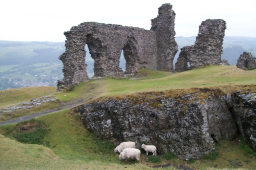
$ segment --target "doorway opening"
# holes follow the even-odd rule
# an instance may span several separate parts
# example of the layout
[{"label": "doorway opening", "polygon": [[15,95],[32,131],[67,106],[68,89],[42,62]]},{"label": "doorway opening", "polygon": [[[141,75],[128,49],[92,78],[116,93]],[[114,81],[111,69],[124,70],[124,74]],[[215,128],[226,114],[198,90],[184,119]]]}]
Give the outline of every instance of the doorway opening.
[{"label": "doorway opening", "polygon": [[122,49],[119,61],[119,67],[124,71],[122,72],[126,72],[126,59],[124,57],[124,53]]},{"label": "doorway opening", "polygon": [[190,67],[190,62],[187,62],[187,65],[189,69]]},{"label": "doorway opening", "polygon": [[86,53],[85,62],[85,64],[88,66],[86,67],[87,75],[90,79],[91,78],[94,76],[94,60],[95,59],[91,58],[91,53],[90,55],[89,49],[87,44],[86,43],[84,49]]}]

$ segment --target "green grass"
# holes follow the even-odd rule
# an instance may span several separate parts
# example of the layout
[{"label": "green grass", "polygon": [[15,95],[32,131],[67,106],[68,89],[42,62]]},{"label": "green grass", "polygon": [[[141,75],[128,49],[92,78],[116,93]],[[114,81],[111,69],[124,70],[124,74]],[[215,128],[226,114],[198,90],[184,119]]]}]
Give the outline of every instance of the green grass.
[{"label": "green grass", "polygon": [[[37,118],[37,120],[41,120],[45,122],[51,130],[45,135],[44,140],[49,142],[50,149],[40,145],[22,144],[4,137],[0,135],[0,150],[5,154],[0,154],[0,160],[4,163],[0,165],[0,169],[7,169],[11,168],[18,169],[24,169],[28,168],[33,169],[105,169],[151,169],[143,164],[155,165],[160,163],[153,163],[145,158],[139,163],[119,161],[118,155],[113,152],[114,146],[107,141],[102,140],[86,130],[76,114],[71,113],[70,109],[65,109],[60,111],[45,115]],[[174,89],[205,88],[203,87],[214,88],[219,88],[226,93],[237,90],[242,87],[234,85],[245,85],[256,84],[255,75],[256,70],[248,71],[244,71],[233,66],[211,66],[175,74],[167,72],[154,71],[143,69],[139,72],[136,79],[132,79],[126,78],[122,79],[104,78],[96,80],[92,80],[80,84],[71,91],[55,93],[57,87],[21,88],[16,91],[13,89],[2,91],[0,95],[0,107],[2,107],[24,101],[28,101],[32,98],[37,98],[51,93],[62,102],[80,100],[86,102],[100,97],[109,96],[121,96],[138,92],[153,91],[160,91]],[[242,162],[244,168],[251,169],[256,166],[255,157],[248,157],[243,154],[245,150],[240,148],[236,142],[221,141],[218,147],[218,154],[214,153],[213,155],[209,154],[209,159],[196,160],[188,166],[204,169],[218,165],[217,168],[232,168],[229,164],[228,159],[236,160],[237,159]],[[162,164],[168,163],[181,165],[188,162],[182,161],[172,155],[162,155],[155,159],[159,158]],[[0,133],[4,134],[6,130],[16,125],[6,125],[0,127]],[[12,135],[8,137],[14,139]],[[13,160],[17,161],[13,164]],[[143,161],[148,160],[148,162]]]},{"label": "green grass", "polygon": [[139,79],[105,79],[104,85],[106,86],[106,90],[105,94],[110,96],[115,95],[129,94],[137,92],[150,91],[159,91],[171,89],[185,89],[198,87],[199,88],[206,87],[238,85],[242,85],[255,84],[256,82],[255,78],[256,74],[252,71],[249,72],[236,68],[236,66],[209,66],[204,68],[191,70],[189,71],[173,74],[166,72],[160,72],[156,73],[153,71],[144,69],[140,70],[140,75],[142,71],[146,77]]},{"label": "green grass", "polygon": [[43,121],[39,121],[34,119],[30,119],[30,120],[19,123],[14,127],[6,132],[6,134],[12,134],[14,138],[18,141],[22,143],[35,144],[39,144],[43,145],[50,146],[49,141],[44,141],[44,136],[51,130],[47,128],[47,127]]},{"label": "green grass", "polygon": [[197,161],[192,157],[191,156],[187,162],[190,164],[194,163],[195,162]]},{"label": "green grass", "polygon": [[[102,140],[95,135],[86,130],[83,126],[81,121],[77,119],[77,115],[70,113],[70,109],[65,109],[58,112],[42,116],[36,119],[44,122],[51,129],[44,138],[45,141],[49,141],[50,145],[49,149],[43,146],[28,144],[22,144],[4,137],[0,135],[0,150],[5,152],[4,154],[0,154],[0,159],[5,165],[0,165],[0,169],[3,168],[25,169],[23,168],[42,169],[44,168],[49,169],[85,169],[85,167],[92,169],[134,169],[132,168],[141,169],[151,169],[151,168],[139,163],[127,163],[119,160],[118,157],[120,155],[113,152],[114,146],[107,141]],[[9,129],[16,126],[14,125],[6,125],[0,127],[0,133],[4,134]],[[3,140],[10,141],[12,142],[3,142]],[[12,135],[7,136],[13,139]],[[16,161],[13,165],[12,160]]]},{"label": "green grass", "polygon": [[55,87],[45,86],[47,87],[27,87],[16,89],[12,89],[4,90],[0,91],[0,108],[6,106],[15,104],[23,102],[26,102],[31,100],[31,98],[39,98],[42,96],[51,94],[56,92],[57,88]]},{"label": "green grass", "polygon": [[246,144],[246,143],[242,138],[241,136],[240,141],[241,141],[239,147],[243,152],[243,153],[245,157],[254,158],[252,157],[256,158],[256,152],[255,152],[247,145]]},{"label": "green grass", "polygon": [[154,163],[161,163],[161,158],[158,156],[149,156],[148,159],[149,162]]},{"label": "green grass", "polygon": [[[186,165],[186,161],[182,161],[175,157],[171,153],[171,160],[165,159],[167,154],[157,157],[142,155],[142,162],[131,162],[119,161],[118,154],[113,152],[114,146],[107,141],[102,140],[84,128],[82,122],[78,119],[77,115],[73,113],[68,109],[65,109],[60,111],[39,117],[36,119],[44,122],[51,130],[45,135],[44,140],[49,142],[49,148],[40,145],[24,144],[0,136],[0,151],[1,149],[0,159],[3,163],[0,168],[5,169],[13,168],[16,169],[27,169],[25,168],[35,169],[35,164],[37,169],[82,169],[86,167],[92,169],[142,169],[152,169],[145,164],[156,165],[169,163],[179,165]],[[244,150],[240,148],[239,143],[236,141],[231,142],[223,140],[217,147],[219,151],[218,157],[213,161],[209,159],[196,160],[195,162],[188,164],[191,167],[196,167],[200,169],[206,169],[206,167],[213,167],[218,164],[218,168],[232,168],[228,161],[230,159],[234,161],[240,160],[243,164],[242,168],[251,169],[256,166],[255,158],[246,156],[243,154]],[[0,133],[3,134],[16,125],[5,125],[0,127]],[[10,135],[10,139],[14,139],[12,135]],[[15,159],[15,163],[11,162]],[[168,169],[173,169],[169,167]]]},{"label": "green grass", "polygon": [[26,101],[30,101],[32,97],[33,98],[38,98],[42,96],[51,94],[52,93],[56,92],[57,87],[26,87],[22,88],[16,89],[11,89],[0,91],[0,102],[1,100],[0,107],[2,107],[8,105],[10,105]]},{"label": "green grass", "polygon": [[17,65],[2,65],[0,68],[0,72],[2,72],[10,70],[14,67],[19,66]]},{"label": "green grass", "polygon": [[220,151],[216,150],[214,151],[213,151],[207,155],[203,156],[202,159],[208,159],[214,161],[215,161],[219,154],[219,152]]},{"label": "green grass", "polygon": [[[61,101],[72,101],[77,99],[81,99],[88,100],[89,98],[93,98],[101,96],[112,96],[128,94],[139,92],[152,91],[160,91],[172,89],[185,89],[192,88],[215,87],[235,85],[245,85],[256,84],[256,80],[255,78],[256,74],[256,70],[252,71],[246,71],[236,68],[236,66],[211,66],[202,68],[174,74],[167,72],[155,71],[144,69],[140,70],[137,76],[139,79],[130,79],[128,78],[122,79],[104,78],[96,80],[91,80],[87,82],[82,83],[76,87],[73,91],[57,93],[53,94]],[[16,103],[19,101],[28,100],[17,90],[9,90],[15,92],[13,96],[16,97],[3,96],[5,92],[10,94],[7,89],[6,91],[1,91],[0,98],[5,103],[0,103],[0,107],[4,105],[9,105],[9,103]],[[32,91],[33,95],[30,95],[31,99],[34,94],[34,98],[35,98],[41,95],[47,94],[45,87],[38,87],[37,91],[30,88]],[[57,87],[46,87],[50,89],[48,92],[49,93],[53,93]],[[26,88],[22,91],[27,91]],[[44,94],[40,91],[46,92]]]},{"label": "green grass", "polygon": [[169,152],[165,153],[162,157],[162,159],[170,160],[176,157],[175,156],[173,153]]}]

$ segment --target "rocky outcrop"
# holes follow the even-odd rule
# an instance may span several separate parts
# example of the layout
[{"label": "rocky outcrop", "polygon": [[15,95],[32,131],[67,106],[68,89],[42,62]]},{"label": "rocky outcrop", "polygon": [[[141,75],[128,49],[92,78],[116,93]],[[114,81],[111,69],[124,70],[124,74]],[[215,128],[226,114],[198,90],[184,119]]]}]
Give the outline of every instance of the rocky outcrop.
[{"label": "rocky outcrop", "polygon": [[255,58],[250,54],[252,53],[243,52],[243,54],[241,54],[237,61],[236,67],[237,65],[237,67],[242,69],[245,70],[256,69],[256,58]]},{"label": "rocky outcrop", "polygon": [[230,65],[226,59],[222,59],[221,62],[221,63],[218,64],[220,65],[225,65],[230,66]]},{"label": "rocky outcrop", "polygon": [[[66,37],[66,50],[59,58],[63,63],[63,69],[64,79],[58,83],[58,89],[67,88],[74,84],[78,84],[88,79],[86,70],[85,57],[86,53],[84,49],[85,45],[87,44],[92,58],[94,59],[94,73],[95,77],[114,76],[134,75],[139,68],[146,68],[154,70],[158,70],[173,71],[173,59],[178,49],[174,37],[175,36],[174,25],[175,15],[170,4],[164,4],[159,9],[159,13],[158,17],[152,20],[152,26],[151,30],[147,30],[133,27],[127,27],[119,25],[105,24],[93,22],[84,22],[77,26],[71,28],[71,30],[64,33]],[[126,69],[125,74],[119,66],[119,62],[122,50],[123,50],[126,63]]]},{"label": "rocky outcrop", "polygon": [[222,48],[223,40],[225,35],[226,23],[224,20],[218,19],[209,19],[207,20],[202,22],[202,23],[199,28],[199,32],[194,45],[181,48],[181,52],[179,56],[175,65],[175,70],[181,72],[179,71],[184,71],[200,67],[209,64],[217,64],[221,63],[221,57],[223,46]]},{"label": "rocky outcrop", "polygon": [[238,130],[238,134],[241,135],[248,145],[256,152],[256,91],[252,91],[250,88],[239,91],[232,96],[232,101],[230,107],[231,112],[237,124]]},{"label": "rocky outcrop", "polygon": [[173,71],[173,60],[178,50],[178,48],[177,44],[175,40],[175,35],[176,33],[174,29],[175,25],[175,19],[176,13],[172,10],[172,6],[169,4],[163,4],[159,9],[158,13],[159,15],[155,18],[151,20],[152,24],[151,30],[155,32],[156,33],[157,53],[157,70],[166,71]]},{"label": "rocky outcrop", "polygon": [[154,92],[142,93],[134,95],[129,95],[123,98],[119,98],[101,99],[84,105],[80,110],[81,119],[87,129],[104,139],[110,140],[114,140],[116,145],[123,141],[135,141],[138,148],[143,143],[157,145],[158,154],[162,154],[170,151],[183,160],[191,158],[198,159],[204,155],[207,154],[215,149],[215,143],[224,138],[230,140],[241,134],[253,149],[256,151],[255,144],[256,118],[255,111],[256,91],[255,87],[250,87],[254,90],[242,90],[235,93],[226,95],[220,90],[203,89],[175,90],[163,92]]}]

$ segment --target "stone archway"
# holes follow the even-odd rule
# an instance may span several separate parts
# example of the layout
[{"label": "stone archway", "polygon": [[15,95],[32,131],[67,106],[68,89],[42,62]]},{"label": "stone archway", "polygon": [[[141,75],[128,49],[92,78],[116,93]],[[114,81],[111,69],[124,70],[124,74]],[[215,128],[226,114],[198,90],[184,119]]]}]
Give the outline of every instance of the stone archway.
[{"label": "stone archway", "polygon": [[134,75],[138,70],[137,61],[138,59],[136,46],[137,42],[135,38],[133,37],[129,37],[127,42],[124,46],[123,50],[124,54],[124,57],[126,61],[126,69],[125,74]]},{"label": "stone archway", "polygon": [[189,59],[188,52],[189,48],[190,47],[186,46],[182,48],[181,47],[181,51],[178,58],[176,63],[175,64],[175,71],[181,72],[183,71],[190,70],[191,62]]},{"label": "stone archway", "polygon": [[94,37],[93,34],[87,34],[86,37],[85,43],[87,44],[92,58],[94,59],[94,77],[103,77],[104,75],[104,67],[105,63],[104,61],[106,50],[106,46],[104,46],[102,45],[102,41],[98,38]]}]

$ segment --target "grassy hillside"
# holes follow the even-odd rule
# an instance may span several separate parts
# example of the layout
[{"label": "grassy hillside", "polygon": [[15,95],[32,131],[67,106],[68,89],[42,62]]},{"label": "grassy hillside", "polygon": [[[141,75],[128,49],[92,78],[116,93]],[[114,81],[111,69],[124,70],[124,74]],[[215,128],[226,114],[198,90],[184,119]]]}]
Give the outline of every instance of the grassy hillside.
[{"label": "grassy hillside", "polygon": [[105,78],[100,81],[96,81],[92,83],[101,83],[103,80],[106,90],[104,95],[119,95],[132,93],[136,92],[147,91],[159,91],[171,89],[183,89],[195,87],[206,87],[238,85],[256,84],[256,70],[246,71],[236,68],[236,66],[207,66],[200,69],[196,69],[189,71],[177,73],[174,74],[169,72],[153,71],[145,69],[140,70],[137,76],[137,79],[117,79]]},{"label": "grassy hillside", "polygon": [[42,96],[52,94],[50,93],[55,93],[57,88],[55,87],[25,87],[23,88],[15,89],[11,89],[0,91],[0,108],[6,106],[13,105],[18,103],[30,101],[33,98],[38,98]]},{"label": "grassy hillside", "polygon": [[[119,161],[118,155],[113,152],[114,147],[108,141],[104,141],[87,131],[83,126],[77,115],[67,109],[37,118],[37,119],[45,122],[49,127],[51,129],[44,139],[49,142],[48,147],[34,144],[22,144],[14,140],[12,136],[6,134],[6,131],[14,125],[6,125],[0,127],[0,147],[1,152],[0,157],[1,162],[0,167],[2,169],[64,169],[144,169],[153,169],[149,166],[163,165],[188,166],[192,168],[197,166],[197,169],[211,169],[215,166],[219,168],[234,168],[229,161],[230,160],[235,163],[241,162],[243,168],[250,169],[256,166],[255,158],[245,154],[245,150],[240,146],[238,140],[230,142],[224,140],[217,146],[219,155],[215,161],[208,158],[190,162],[182,161],[176,158],[168,160],[162,155],[158,155],[157,158],[162,162],[153,163],[149,161],[149,157],[144,154],[142,154],[140,163],[133,161],[123,162],[125,161]],[[167,170],[175,169],[172,167],[168,167]],[[6,135],[6,137],[2,136],[2,134]]]},{"label": "grassy hillside", "polygon": [[[119,162],[118,155],[113,152],[114,148],[108,141],[104,141],[87,131],[83,126],[81,122],[76,115],[70,113],[69,109],[64,110],[40,117],[38,120],[44,121],[50,127],[51,131],[45,136],[45,140],[49,141],[48,148],[41,145],[31,144],[22,144],[1,135],[6,133],[7,129],[13,126],[13,125],[0,126],[0,148],[1,152],[0,157],[1,162],[0,169],[52,169],[114,169],[152,169],[145,165],[134,162]],[[11,138],[14,137],[6,135]]]},{"label": "grassy hillside", "polygon": [[[207,66],[203,68],[173,74],[169,72],[155,71],[144,69],[140,70],[136,77],[130,78],[115,79],[110,77],[108,77],[96,80],[92,80],[82,83],[73,90],[72,91],[57,93],[56,91],[56,87],[38,87],[28,88],[12,89],[0,91],[0,108],[31,100],[31,98],[37,98],[44,95],[51,94],[57,98],[61,102],[68,102],[82,100],[86,102],[95,98],[105,96],[114,96],[146,91],[160,91],[172,89],[185,89],[199,87],[215,87],[217,86],[228,92],[237,87],[231,85],[245,85],[256,84],[256,70],[246,71],[236,68],[236,66]],[[38,112],[49,108],[50,107],[43,106],[32,112]],[[23,112],[13,116],[13,118],[27,114],[31,112]],[[59,105],[55,105],[54,107],[59,107]]]},{"label": "grassy hillside", "polygon": [[[122,162],[118,161],[118,155],[113,152],[114,147],[108,141],[104,141],[87,131],[83,126],[78,116],[69,109],[59,111],[36,118],[44,122],[51,129],[43,139],[48,142],[47,147],[33,144],[22,144],[14,140],[13,136],[7,133],[15,124],[0,126],[0,150],[5,152],[0,152],[0,161],[1,159],[0,169],[76,169],[151,169],[148,165],[152,166],[160,164],[174,164],[177,166],[184,165],[192,167],[197,167],[197,169],[214,169],[211,167],[224,168],[235,168],[230,164],[229,159],[233,162],[241,162],[243,168],[250,169],[256,167],[255,157],[246,155],[246,150],[240,144],[238,139],[232,142],[225,141],[221,141],[218,147],[219,155],[216,160],[204,159],[189,163],[174,158],[170,160],[163,159],[165,157],[160,155],[156,158],[162,161],[160,163],[152,163],[143,153],[140,164],[134,161]],[[174,74],[169,72],[154,71],[145,69],[140,70],[136,77],[131,78],[115,79],[110,77],[84,82],[71,91],[65,92],[55,92],[56,88],[43,87],[33,88],[26,88],[5,90],[0,94],[2,102],[1,106],[12,105],[18,102],[25,101],[44,95],[51,94],[60,100],[60,102],[65,102],[84,99],[84,102],[100,97],[107,96],[120,96],[133,93],[145,91],[160,91],[172,89],[186,89],[194,87],[205,87],[214,88],[219,87],[226,93],[236,90],[240,87],[235,85],[256,85],[256,70],[246,71],[239,69],[234,66],[207,66],[207,67]]]},{"label": "grassy hillside", "polygon": [[[44,86],[56,86],[57,80],[63,78],[62,70],[63,66],[61,61],[58,58],[65,50],[64,42],[28,42],[10,41],[6,41],[0,40],[0,90],[11,88],[27,87]],[[223,50],[222,59],[226,59],[231,65],[235,65],[239,57],[244,51],[251,52],[254,57],[256,57],[256,38],[250,37],[229,37],[225,36],[223,44]],[[194,44],[196,37],[174,37],[179,47],[179,49],[185,46],[190,46]],[[94,75],[94,60],[90,56],[89,50],[86,44],[85,49],[87,53],[86,54],[87,73],[90,78]],[[121,53],[119,67],[125,70],[125,65],[126,61]],[[180,49],[175,57],[173,64],[175,64],[179,55]]]}]

